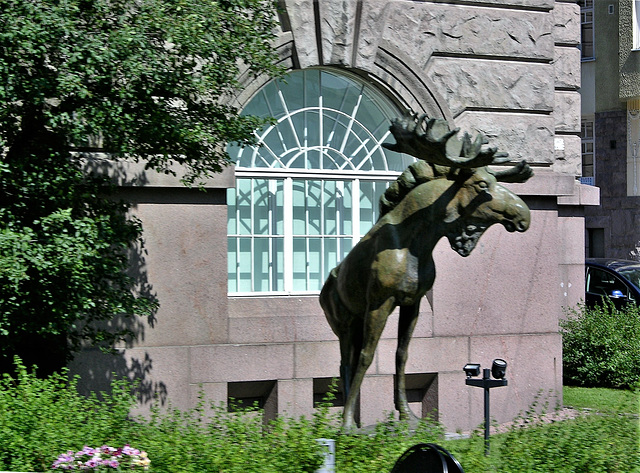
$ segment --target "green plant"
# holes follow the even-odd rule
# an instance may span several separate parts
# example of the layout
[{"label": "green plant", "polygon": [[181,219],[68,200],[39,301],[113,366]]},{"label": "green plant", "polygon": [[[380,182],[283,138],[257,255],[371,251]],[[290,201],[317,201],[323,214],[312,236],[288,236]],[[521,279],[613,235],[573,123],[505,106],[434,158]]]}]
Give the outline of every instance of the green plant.
[{"label": "green plant", "polygon": [[0,382],[0,469],[7,471],[47,471],[60,453],[71,449],[80,450],[84,445],[110,442],[124,444],[132,428],[129,412],[135,402],[127,383],[119,381],[113,383],[111,395],[93,395],[86,398],[77,392],[77,378],[68,379],[65,371],[40,380],[33,371],[28,371],[20,361],[16,359],[16,376],[4,374]]},{"label": "green plant", "polygon": [[583,306],[568,311],[566,319],[559,321],[563,338],[563,361],[565,384],[619,388],[629,388],[635,386],[640,380],[640,309],[635,305],[629,305],[623,310],[616,309],[610,302],[590,309]]},{"label": "green plant", "polygon": [[256,408],[248,408],[229,413],[225,405],[207,405],[203,396],[195,408],[185,411],[173,408],[161,409],[155,406],[149,419],[139,419],[136,442],[143,446],[153,460],[153,472],[192,473],[212,472],[243,473],[247,472],[278,473],[312,472],[322,464],[321,448],[315,440],[312,423],[304,418],[294,419],[283,415],[268,423],[263,422],[263,412]]},{"label": "green plant", "polygon": [[[269,119],[242,115],[228,102],[239,86],[238,78],[241,74],[278,76],[277,54],[270,44],[276,23],[275,2],[268,0],[64,0],[0,0],[0,194],[4,203],[0,212],[0,371],[10,370],[14,353],[20,355],[27,365],[37,364],[42,375],[60,368],[85,341],[108,347],[138,332],[141,324],[130,316],[152,317],[156,304],[140,265],[132,264],[141,256],[141,223],[127,214],[128,206],[113,200],[106,174],[119,171],[112,160],[125,159],[144,162],[146,168],[170,174],[181,164],[186,185],[197,184],[229,163],[226,143],[253,143],[253,130]],[[96,152],[107,153],[111,162],[93,159]],[[120,176],[123,180],[145,176]]]}]

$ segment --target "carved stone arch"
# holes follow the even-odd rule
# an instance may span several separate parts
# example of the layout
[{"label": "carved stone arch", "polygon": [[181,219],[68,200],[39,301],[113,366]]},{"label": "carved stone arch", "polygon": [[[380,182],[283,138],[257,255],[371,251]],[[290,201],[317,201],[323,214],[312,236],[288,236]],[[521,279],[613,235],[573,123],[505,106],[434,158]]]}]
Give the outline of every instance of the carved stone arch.
[{"label": "carved stone arch", "polygon": [[379,82],[383,88],[393,91],[400,103],[406,108],[418,113],[426,113],[429,117],[446,119],[452,125],[454,121],[453,115],[444,98],[439,94],[429,78],[425,76],[421,68],[409,57],[389,43],[385,42],[379,45],[369,76]]},{"label": "carved stone arch", "polygon": [[[453,124],[453,115],[446,103],[445,99],[438,93],[428,77],[423,75],[420,67],[410,58],[391,44],[384,42],[379,45],[370,70],[333,65],[311,64],[307,66],[322,66],[345,70],[355,74],[376,85],[379,90],[386,95],[397,105],[400,110],[406,109],[418,113],[425,113],[431,117],[438,118],[443,118]],[[240,76],[241,91],[229,102],[241,110],[257,92],[269,82],[270,78],[265,76],[253,77],[250,73],[246,72]],[[278,54],[280,64],[284,66],[286,73],[300,68],[297,58],[294,36],[289,32],[283,32],[278,37],[274,46]]]},{"label": "carved stone arch", "polygon": [[[236,107],[241,110],[261,88],[265,86],[272,79],[265,75],[256,77],[248,71],[243,71],[238,79],[240,85],[240,89],[237,94],[229,99],[228,103]],[[281,32],[278,36],[273,46],[277,53],[279,60],[279,64],[283,66],[286,72],[299,69],[296,58],[294,39],[291,32]]]}]

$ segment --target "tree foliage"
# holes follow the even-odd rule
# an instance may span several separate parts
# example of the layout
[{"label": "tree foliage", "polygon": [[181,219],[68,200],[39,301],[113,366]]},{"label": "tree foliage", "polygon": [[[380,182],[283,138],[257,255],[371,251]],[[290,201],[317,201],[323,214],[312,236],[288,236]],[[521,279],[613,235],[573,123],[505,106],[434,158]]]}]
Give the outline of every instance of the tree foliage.
[{"label": "tree foliage", "polygon": [[112,342],[127,334],[109,327],[96,328],[95,321],[110,321],[116,316],[149,313],[154,307],[153,298],[132,292],[136,280],[127,273],[129,249],[141,238],[140,222],[126,214],[127,206],[109,197],[111,187],[104,177],[82,171],[88,155],[97,150],[108,153],[112,159],[144,160],[147,168],[166,173],[177,163],[186,170],[185,183],[192,184],[218,171],[229,162],[225,143],[252,143],[253,130],[262,123],[257,117],[241,116],[228,100],[239,87],[239,74],[274,76],[280,73],[269,41],[273,38],[275,14],[271,1],[259,0],[0,0],[0,187],[3,203],[0,214],[0,359],[11,361],[16,352],[27,362],[67,359],[83,340]]}]

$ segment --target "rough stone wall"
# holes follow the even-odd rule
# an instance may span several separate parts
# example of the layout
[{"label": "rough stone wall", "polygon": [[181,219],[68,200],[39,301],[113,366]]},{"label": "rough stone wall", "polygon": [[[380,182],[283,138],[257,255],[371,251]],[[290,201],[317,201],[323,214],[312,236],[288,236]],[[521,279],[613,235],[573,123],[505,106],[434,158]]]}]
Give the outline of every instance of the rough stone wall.
[{"label": "rough stone wall", "polygon": [[640,96],[640,51],[633,50],[633,39],[632,34],[633,30],[632,5],[632,0],[620,0],[619,5],[619,61],[620,85],[619,96],[621,100]]}]

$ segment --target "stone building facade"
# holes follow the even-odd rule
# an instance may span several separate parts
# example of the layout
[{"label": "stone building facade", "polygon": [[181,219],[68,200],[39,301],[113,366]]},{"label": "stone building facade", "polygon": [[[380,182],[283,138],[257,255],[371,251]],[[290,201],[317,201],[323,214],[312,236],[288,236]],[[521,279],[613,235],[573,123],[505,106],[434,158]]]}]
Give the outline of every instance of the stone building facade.
[{"label": "stone building facade", "polygon": [[601,206],[586,208],[586,256],[628,259],[640,238],[640,166],[638,155],[640,148],[640,48],[638,17],[635,11],[637,3],[630,0],[616,0],[608,2],[587,2],[581,7],[583,18],[589,21],[587,29],[583,24],[583,40],[591,44],[590,54],[585,55],[583,47],[582,70],[582,144],[584,161],[592,163],[591,168],[584,174],[588,176],[589,183],[598,187],[601,194]]},{"label": "stone building facade", "polygon": [[[328,246],[345,244],[343,236],[296,234],[298,200],[304,199],[307,228],[314,227],[310,214],[328,211],[333,193],[341,195],[343,205],[361,228],[346,239],[357,239],[366,229],[366,217],[374,211],[376,194],[403,169],[393,167],[398,157],[382,154],[378,142],[362,158],[369,168],[352,163],[363,149],[386,135],[368,125],[376,118],[398,116],[408,109],[444,119],[472,135],[481,132],[515,160],[527,159],[536,172],[528,183],[507,185],[525,200],[533,212],[531,228],[523,234],[509,234],[501,227],[489,228],[470,257],[462,259],[441,240],[434,255],[439,276],[424,302],[411,346],[407,371],[412,406],[417,414],[436,413],[449,431],[472,429],[482,421],[482,390],[466,387],[463,366],[470,361],[489,367],[494,357],[507,360],[509,385],[492,394],[492,416],[504,422],[529,407],[541,390],[561,403],[562,355],[558,323],[563,306],[574,305],[583,295],[584,206],[598,203],[597,189],[577,182],[580,171],[579,7],[576,3],[547,0],[416,1],[408,0],[282,0],[277,50],[290,75],[287,84],[247,79],[234,104],[252,112],[267,109],[281,120],[261,136],[265,145],[258,150],[232,150],[238,162],[206,185],[207,193],[182,188],[176,180],[156,175],[121,180],[121,194],[131,202],[144,227],[145,248],[138,266],[162,305],[153,320],[136,322],[139,340],[112,358],[88,350],[72,364],[88,386],[102,387],[112,372],[140,380],[141,412],[154,397],[179,407],[192,406],[200,390],[219,403],[232,398],[261,402],[267,414],[309,415],[331,379],[339,375],[339,346],[318,305],[318,278],[325,278],[330,265],[316,262],[317,256],[340,259]],[[392,406],[397,312],[389,319],[360,396],[360,421],[364,426],[385,418]],[[342,140],[325,138],[326,130],[319,132],[319,146],[310,146],[315,131],[311,127],[302,134],[296,123],[329,124],[342,131]],[[328,196],[318,208],[310,204],[316,183]],[[337,167],[313,168],[314,153]],[[269,231],[258,235],[263,210]],[[120,175],[137,175],[134,168],[122,168]],[[307,165],[294,166],[304,154]],[[347,153],[354,139],[361,144]],[[367,109],[367,119],[355,112]],[[363,136],[353,130],[362,124]],[[296,238],[307,238],[299,248]],[[298,83],[302,92],[291,92]]]}]

